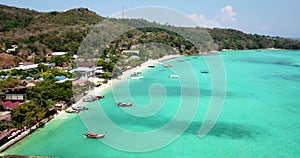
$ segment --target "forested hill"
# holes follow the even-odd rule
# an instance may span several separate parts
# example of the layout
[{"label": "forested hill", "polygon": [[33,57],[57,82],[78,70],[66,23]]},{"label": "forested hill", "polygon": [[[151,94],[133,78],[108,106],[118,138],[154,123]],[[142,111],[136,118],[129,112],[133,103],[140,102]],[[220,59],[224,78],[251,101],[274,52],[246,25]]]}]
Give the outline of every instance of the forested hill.
[{"label": "forested hill", "polygon": [[[0,5],[0,21],[1,19],[0,28],[1,32],[13,31],[17,31],[19,29],[29,29],[37,28],[46,30],[53,29],[53,27],[65,27],[72,26],[76,27],[80,26],[93,25],[99,23],[102,19],[102,17],[91,11],[85,8],[80,8],[69,10],[65,12],[55,12],[57,11],[49,12],[39,12],[32,10],[6,6],[4,5]],[[34,31],[39,31],[38,29]],[[33,31],[35,30],[30,30]]]},{"label": "forested hill", "polygon": [[[79,8],[70,10],[63,12],[41,12],[2,5],[0,5],[0,53],[4,53],[14,45],[18,45],[19,48],[9,54],[16,64],[21,61],[31,61],[33,52],[37,59],[45,59],[46,55],[54,51],[64,51],[74,53],[76,53],[81,42],[93,27],[100,22],[103,18],[97,14],[85,8]],[[0,61],[3,56],[0,54]],[[0,66],[4,65],[1,61]]]},{"label": "forested hill", "polygon": [[246,34],[240,31],[231,29],[222,29],[217,28],[213,29],[207,29],[209,33],[212,37],[219,47],[220,50],[225,49],[263,49],[268,48],[289,49],[299,49],[300,47],[300,41],[296,40],[278,37],[279,36],[275,37],[260,35],[254,34]]},{"label": "forested hill", "polygon": [[[64,51],[75,55],[82,41],[96,24],[100,23],[104,18],[94,12],[84,8],[79,8],[70,10],[63,12],[39,12],[32,10],[0,5],[0,53],[5,53],[7,49],[12,48],[13,45],[18,45],[19,48],[9,54],[16,64],[20,61],[28,61],[32,60],[32,54],[34,54],[36,59],[45,59],[45,56],[51,52],[56,51]],[[286,39],[278,37],[272,37],[246,34],[237,30],[225,29],[206,29],[217,45],[219,50],[226,49],[256,49],[271,48],[294,49],[300,49],[300,41],[296,40]],[[138,41],[151,41],[154,37],[158,41],[163,41],[179,50],[180,49],[192,48],[187,40],[176,37],[177,41],[173,42],[174,34],[170,35],[168,31],[157,30],[159,31],[149,36],[148,37],[147,32],[138,31],[138,35],[132,32],[131,37],[127,37],[127,40],[134,39],[138,37],[141,37],[145,39]],[[202,32],[198,30],[204,28],[183,28],[192,32]],[[183,29],[172,26],[167,26],[164,28],[178,30]],[[205,51],[209,51],[216,48],[208,46]],[[161,25],[152,23],[151,26],[156,27]],[[136,20],[134,21],[144,23],[144,20]],[[145,37],[140,35],[141,32],[145,33]],[[118,42],[125,43],[122,39]],[[130,44],[125,46],[130,49]],[[188,51],[180,50],[183,52],[190,52]],[[157,35],[162,32],[164,33],[161,35]]]}]

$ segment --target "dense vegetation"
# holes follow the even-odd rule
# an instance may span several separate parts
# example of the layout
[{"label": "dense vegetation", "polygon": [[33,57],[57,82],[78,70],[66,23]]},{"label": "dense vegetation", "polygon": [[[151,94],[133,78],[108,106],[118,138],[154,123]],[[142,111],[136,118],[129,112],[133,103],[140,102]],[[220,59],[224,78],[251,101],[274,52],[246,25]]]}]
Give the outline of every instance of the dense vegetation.
[{"label": "dense vegetation", "polygon": [[225,49],[237,49],[241,50],[248,49],[263,49],[267,48],[286,49],[299,49],[300,47],[300,42],[299,40],[295,40],[278,37],[262,36],[255,34],[246,34],[240,31],[229,29],[220,29],[214,28],[216,29],[207,29],[209,33],[213,38],[219,47],[220,50]]},{"label": "dense vegetation", "polygon": [[[1,93],[4,88],[11,88],[17,86],[24,86],[28,83],[24,83],[20,80],[25,76],[30,76],[36,78],[42,77],[44,80],[40,82],[35,82],[36,86],[31,88],[27,90],[27,97],[29,101],[24,103],[12,110],[12,122],[6,123],[1,124],[0,129],[1,130],[14,127],[21,128],[25,126],[29,127],[35,124],[41,120],[49,115],[49,108],[53,107],[57,102],[62,101],[68,102],[72,99],[73,95],[72,89],[72,85],[71,80],[63,83],[54,83],[58,80],[54,77],[63,75],[71,78],[71,74],[63,71],[63,70],[55,68],[50,70],[47,66],[40,64],[38,68],[30,71],[19,70],[13,69],[10,73],[4,72],[0,72],[3,75],[8,75],[8,78],[0,81],[0,87]],[[12,77],[16,75],[16,78]]]},{"label": "dense vegetation", "polygon": [[38,15],[38,12],[30,10],[25,9],[21,9],[14,7],[9,7],[2,5],[0,5],[0,22],[1,20],[0,27],[0,32],[10,31],[14,29],[27,27],[35,16]]},{"label": "dense vegetation", "polygon": [[18,50],[11,52],[16,58],[15,62],[24,61],[31,61],[33,57],[42,60],[51,52],[56,51],[65,51],[73,54],[76,53],[81,42],[95,24],[99,23],[103,18],[95,13],[85,8],[72,9],[65,12],[48,12],[46,13],[38,12],[26,9],[22,9],[0,5],[0,51],[3,52],[13,46],[11,45],[18,45]]},{"label": "dense vegetation", "polygon": [[[44,13],[31,10],[0,5],[0,53],[3,53],[14,45],[19,47],[10,53],[14,56],[10,59],[15,63],[22,61],[33,61],[37,63],[50,61],[58,66],[65,67],[70,66],[70,56],[77,54],[86,59],[92,59],[96,57],[96,62],[97,66],[102,66],[105,72],[101,77],[106,79],[120,75],[123,70],[139,65],[150,58],[159,58],[167,54],[172,54],[176,53],[185,54],[192,54],[216,50],[231,49],[262,49],[267,48],[296,49],[300,49],[300,41],[278,37],[262,36],[254,34],[246,34],[240,31],[229,29],[188,28],[157,24],[140,19],[105,19],[90,10],[83,8],[74,9],[63,12],[50,12]],[[57,84],[55,76],[63,75],[71,78],[71,74],[65,72],[61,69],[51,69],[41,64],[37,68],[30,71],[18,70],[14,69],[9,72],[0,72],[0,75],[10,75],[8,79],[0,81],[0,91],[4,88],[10,88],[19,85],[26,85],[20,81],[28,76],[36,78],[44,78],[44,81],[37,83],[35,87],[29,89],[27,94],[30,101],[19,106],[12,111],[12,116],[13,122],[0,125],[0,129],[15,127],[19,128],[33,125],[45,117],[49,111],[49,108],[59,101],[70,101],[72,97],[72,83],[68,82]],[[139,50],[139,59],[134,58],[121,54],[123,50],[127,50],[132,49]],[[86,87],[78,86],[74,86],[73,91],[75,95],[80,95],[86,91]],[[49,58],[48,56],[52,51],[69,52],[64,56],[53,56]],[[102,21],[107,22],[105,26],[95,26]]]},{"label": "dense vegetation", "polygon": [[[0,5],[0,51],[4,52],[13,45],[18,45],[18,49],[12,53],[15,57],[14,62],[33,60],[33,55],[36,59],[45,60],[45,56],[54,51],[65,51],[71,54],[76,54],[82,42],[96,24],[100,23],[104,18],[89,10],[84,8],[73,9],[63,12],[48,12],[46,13]],[[115,54],[129,48],[133,45],[153,42],[166,44],[174,48],[181,53],[196,53],[200,51],[204,51],[228,49],[258,49],[271,48],[296,49],[300,49],[300,41],[282,38],[247,34],[236,30],[228,29],[207,29],[198,27],[196,28],[187,28],[164,25],[160,25],[156,23],[151,23],[141,19],[136,20],[120,19],[109,19],[113,22],[116,22],[135,27],[136,31],[129,31],[117,39],[113,39],[109,42],[113,41],[110,45],[111,49],[106,49],[104,53]],[[104,36],[110,38],[111,33],[98,31]],[[212,42],[213,39],[217,45]],[[112,28],[118,28],[114,26]]]}]

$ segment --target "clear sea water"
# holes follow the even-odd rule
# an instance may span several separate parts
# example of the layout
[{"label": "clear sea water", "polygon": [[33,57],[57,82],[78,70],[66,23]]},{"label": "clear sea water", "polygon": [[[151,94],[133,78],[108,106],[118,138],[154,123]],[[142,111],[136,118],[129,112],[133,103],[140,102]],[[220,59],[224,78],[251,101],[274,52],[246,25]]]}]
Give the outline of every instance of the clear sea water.
[{"label": "clear sea water", "polygon": [[[208,110],[212,94],[211,73],[201,73],[200,69],[207,69],[207,65],[201,56],[182,57],[183,61],[177,59],[167,62],[178,68],[179,73],[187,72],[195,75],[197,84],[188,82],[184,77],[177,79],[167,77],[174,73],[171,68],[166,68],[162,65],[157,65],[154,69],[149,69],[142,73],[145,78],[141,80],[130,80],[129,85],[129,92],[135,104],[147,107],[146,112],[151,111],[150,116],[141,109],[140,113],[144,117],[134,117],[127,113],[137,107],[118,108],[115,103],[121,99],[113,96],[117,95],[126,100],[121,92],[127,91],[126,84],[119,84],[114,91],[114,95],[112,89],[105,92],[105,99],[85,105],[91,109],[80,114],[67,114],[53,120],[26,138],[6,150],[3,154],[54,156],[63,158],[86,157],[90,158],[95,157],[181,157],[261,157],[300,157],[300,51],[278,50],[251,50],[249,51],[230,51],[221,53],[226,73],[226,99],[221,114],[212,130],[203,139],[198,136],[200,127]],[[161,141],[166,141],[168,137],[178,134],[178,129],[183,128],[181,124],[188,122],[184,117],[176,119],[175,116],[181,107],[193,109],[192,102],[188,102],[199,99],[195,116],[186,130],[176,140],[161,148],[152,151],[142,152],[133,152],[125,151],[111,147],[108,143],[125,144],[135,144],[139,147],[147,146],[148,141],[143,142],[133,136],[125,134],[111,128],[109,120],[99,120],[100,116],[106,116],[117,126],[130,132],[144,132],[158,130],[169,122],[175,120],[174,127],[164,131],[165,137],[161,137]],[[84,138],[83,134],[88,129],[101,133],[107,132],[107,136],[101,140]],[[187,105],[181,105],[183,93],[182,89],[187,89],[188,97]],[[188,69],[179,64],[189,63],[193,69]],[[183,115],[188,117],[193,116],[193,112],[188,111]],[[200,93],[189,93],[198,88]],[[164,93],[168,94],[166,98],[161,97]],[[159,103],[162,107],[156,107]],[[165,88],[163,90],[159,85]]]}]

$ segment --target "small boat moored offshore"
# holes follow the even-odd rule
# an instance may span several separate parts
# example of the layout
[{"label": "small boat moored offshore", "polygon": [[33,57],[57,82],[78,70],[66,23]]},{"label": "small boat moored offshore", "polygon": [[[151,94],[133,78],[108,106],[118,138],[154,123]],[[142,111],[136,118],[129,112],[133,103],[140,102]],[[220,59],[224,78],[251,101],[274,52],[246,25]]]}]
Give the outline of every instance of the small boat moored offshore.
[{"label": "small boat moored offshore", "polygon": [[179,78],[181,76],[172,74],[168,76],[171,78]]},{"label": "small boat moored offshore", "polygon": [[96,99],[102,99],[106,96],[96,96]]},{"label": "small boat moored offshore", "polygon": [[83,106],[76,106],[78,107],[75,106],[71,108],[76,111],[78,113],[85,110],[88,110],[88,108]]},{"label": "small boat moored offshore", "polygon": [[75,113],[77,111],[75,110],[71,107],[70,107],[66,109],[66,112],[69,113]]},{"label": "small boat moored offshore", "polygon": [[163,66],[167,68],[168,67],[172,67],[174,66],[170,64],[166,64]]},{"label": "small boat moored offshore", "polygon": [[124,107],[129,106],[131,106],[135,103],[133,102],[120,102],[116,105]]},{"label": "small boat moored offshore", "polygon": [[128,77],[128,79],[132,79],[136,80],[144,78],[144,76],[136,75],[130,75],[132,76]]},{"label": "small boat moored offshore", "polygon": [[209,73],[209,70],[200,70],[201,73]]},{"label": "small boat moored offshore", "polygon": [[83,98],[83,102],[93,102],[97,99],[95,97],[91,96],[87,96]]},{"label": "small boat moored offshore", "polygon": [[106,96],[87,96],[83,98],[83,102],[93,102],[99,99],[102,99]]},{"label": "small boat moored offshore", "polygon": [[89,131],[88,130],[85,134],[86,137],[91,138],[103,138],[107,135],[105,133],[101,134],[94,133]]}]

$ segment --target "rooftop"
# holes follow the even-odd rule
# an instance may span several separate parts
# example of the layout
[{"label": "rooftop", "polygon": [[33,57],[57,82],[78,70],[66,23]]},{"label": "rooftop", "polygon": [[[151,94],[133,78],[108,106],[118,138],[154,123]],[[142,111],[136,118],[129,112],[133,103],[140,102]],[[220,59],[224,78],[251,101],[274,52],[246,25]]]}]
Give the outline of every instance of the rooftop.
[{"label": "rooftop", "polygon": [[3,105],[4,109],[8,109],[12,110],[18,106],[19,104],[20,106],[20,102],[19,101],[15,102],[7,101],[2,101],[2,107]]},{"label": "rooftop", "polygon": [[67,54],[67,52],[54,52],[50,54],[53,56],[61,56]]}]

